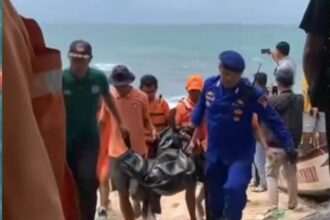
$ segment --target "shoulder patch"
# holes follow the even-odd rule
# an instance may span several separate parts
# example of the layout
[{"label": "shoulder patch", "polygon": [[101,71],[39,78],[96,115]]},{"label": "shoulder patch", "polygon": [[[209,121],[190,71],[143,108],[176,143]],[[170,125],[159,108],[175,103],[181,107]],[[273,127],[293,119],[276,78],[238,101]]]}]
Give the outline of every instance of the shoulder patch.
[{"label": "shoulder patch", "polygon": [[206,106],[209,107],[213,104],[213,103],[215,100],[215,95],[213,91],[209,91],[205,94]]},{"label": "shoulder patch", "polygon": [[265,95],[261,95],[263,96],[259,97],[258,102],[260,104],[265,108],[267,107],[269,103],[268,104],[268,99]]}]

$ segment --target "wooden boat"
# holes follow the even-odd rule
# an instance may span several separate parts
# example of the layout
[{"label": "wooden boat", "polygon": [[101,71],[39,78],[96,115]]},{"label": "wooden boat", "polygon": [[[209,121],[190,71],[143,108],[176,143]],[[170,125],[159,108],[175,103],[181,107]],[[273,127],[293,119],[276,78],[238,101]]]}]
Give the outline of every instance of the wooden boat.
[{"label": "wooden boat", "polygon": [[[328,150],[327,146],[323,146],[314,148],[307,152],[299,156],[299,159],[297,165],[298,192],[298,194],[305,195],[325,196],[330,195],[330,181],[329,158]],[[286,182],[282,171],[280,177],[279,186],[284,189],[287,189]]]}]

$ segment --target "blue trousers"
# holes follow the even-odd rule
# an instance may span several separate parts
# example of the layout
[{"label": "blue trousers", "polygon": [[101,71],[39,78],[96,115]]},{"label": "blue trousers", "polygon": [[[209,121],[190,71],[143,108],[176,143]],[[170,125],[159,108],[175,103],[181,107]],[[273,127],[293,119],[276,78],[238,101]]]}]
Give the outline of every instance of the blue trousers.
[{"label": "blue trousers", "polygon": [[208,161],[206,168],[206,182],[208,189],[208,198],[210,209],[210,214],[211,220],[216,220],[224,218],[230,220],[241,220],[243,211],[246,205],[247,200],[246,191],[251,178],[252,162],[239,160],[226,164],[219,160],[215,162]]}]

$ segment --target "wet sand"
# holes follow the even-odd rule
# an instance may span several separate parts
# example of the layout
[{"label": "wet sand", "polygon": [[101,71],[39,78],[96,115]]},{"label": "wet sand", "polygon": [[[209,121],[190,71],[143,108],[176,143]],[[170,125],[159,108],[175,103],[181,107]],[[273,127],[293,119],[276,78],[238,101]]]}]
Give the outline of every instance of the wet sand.
[{"label": "wet sand", "polygon": [[[302,219],[307,220],[330,220],[330,214],[326,208],[317,203],[308,201],[304,199],[299,199],[299,204],[297,210],[292,211],[290,210],[286,210],[287,204],[287,197],[285,193],[281,192],[280,195],[280,208],[284,210],[284,214],[281,218],[267,217],[264,214],[268,208],[267,201],[267,193],[254,193],[249,190],[248,193],[248,197],[249,201],[246,208],[245,208],[243,220],[261,220],[265,219],[270,220],[274,219],[293,220],[298,220]],[[188,214],[185,202],[184,195],[185,197],[184,191],[173,196],[167,197],[162,197],[161,201],[162,205],[162,214],[156,217],[159,220],[189,220]],[[123,220],[120,213],[117,192],[112,192],[110,196],[112,210],[111,208],[109,219],[114,220]]]}]

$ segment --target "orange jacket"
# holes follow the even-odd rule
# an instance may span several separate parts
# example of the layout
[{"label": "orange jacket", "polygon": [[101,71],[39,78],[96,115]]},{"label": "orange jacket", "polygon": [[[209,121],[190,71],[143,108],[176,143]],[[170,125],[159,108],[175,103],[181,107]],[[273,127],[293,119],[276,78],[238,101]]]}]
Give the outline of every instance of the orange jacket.
[{"label": "orange jacket", "polygon": [[65,166],[65,119],[64,104],[61,89],[61,63],[59,51],[47,48],[44,42],[41,30],[35,21],[21,18],[8,0],[3,0],[3,48],[4,52],[3,61],[4,73],[8,73],[5,77],[7,81],[4,85],[3,112],[5,116],[3,122],[3,146],[5,154],[3,158],[3,218],[9,220],[31,219],[36,220],[78,220],[78,211],[75,197],[70,198],[71,202],[61,193],[68,192],[75,193],[72,179]]}]

